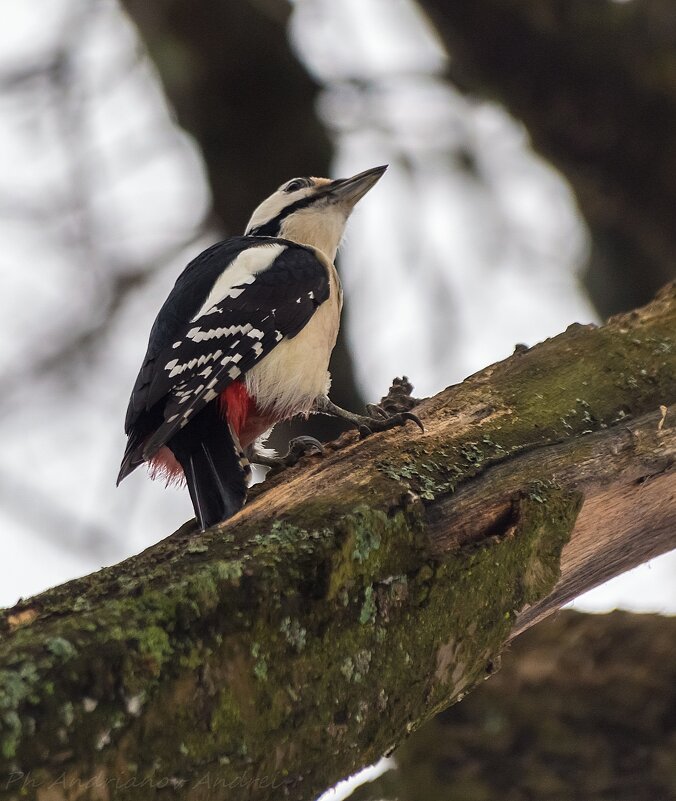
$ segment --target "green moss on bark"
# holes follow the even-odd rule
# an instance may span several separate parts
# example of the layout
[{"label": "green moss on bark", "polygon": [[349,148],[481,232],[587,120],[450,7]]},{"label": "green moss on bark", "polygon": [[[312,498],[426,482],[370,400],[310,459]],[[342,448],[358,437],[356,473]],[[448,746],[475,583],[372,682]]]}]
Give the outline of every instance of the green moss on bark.
[{"label": "green moss on bark", "polygon": [[428,437],[419,443],[412,442],[400,456],[379,461],[376,465],[381,474],[396,483],[400,491],[412,490],[425,500],[431,501],[450,493],[491,466],[522,452],[609,428],[656,409],[660,403],[670,404],[676,396],[676,283],[664,289],[647,314],[633,313],[616,318],[604,327],[573,325],[564,333],[530,350],[492,366],[454,388],[453,403],[461,408],[479,404],[484,410],[470,430],[450,441],[445,431],[438,439]]},{"label": "green moss on bark", "polygon": [[600,330],[578,328],[473,377],[428,402],[423,411],[433,423],[426,436],[403,438],[400,451],[387,444],[397,432],[368,440],[360,448],[366,459],[350,461],[355,472],[335,483],[316,472],[301,491],[310,500],[285,500],[270,510],[261,499],[232,522],[199,534],[190,524],[139,557],[48,592],[0,615],[0,771],[6,776],[30,770],[34,781],[45,781],[64,769],[81,778],[99,775],[130,783],[118,797],[147,800],[153,787],[184,784],[185,799],[213,798],[214,783],[234,787],[250,774],[258,782],[248,795],[259,800],[279,798],[281,782],[290,799],[305,799],[390,749],[434,712],[453,702],[490,671],[520,608],[545,596],[557,581],[560,552],[572,529],[581,500],[544,476],[523,478],[519,495],[507,499],[511,513],[469,544],[436,556],[429,538],[430,512],[453,500],[455,487],[516,454],[603,428],[668,402],[676,395],[676,354],[671,344],[676,321],[676,305],[668,294],[639,316],[621,319]]},{"label": "green moss on bark", "polygon": [[[279,773],[280,748],[300,752],[354,748],[354,762],[379,755],[438,708],[454,700],[483,674],[506,638],[514,611],[548,591],[557,578],[559,554],[573,524],[578,500],[553,493],[544,505],[524,498],[520,503],[517,530],[443,563],[430,562],[416,543],[420,526],[419,517],[400,511],[390,517],[363,505],[335,525],[335,531],[304,532],[314,557],[323,558],[326,575],[323,595],[302,590],[281,596],[310,550],[280,572],[280,565],[268,566],[268,548],[255,537],[250,552],[237,548],[258,578],[245,586],[209,565],[167,590],[152,590],[108,603],[104,611],[79,613],[79,621],[52,621],[48,646],[36,663],[29,628],[13,636],[15,668],[0,678],[3,703],[3,752],[8,769],[21,770],[35,759],[36,749],[53,755],[68,750],[80,758],[93,751],[100,759],[115,742],[130,743],[142,735],[153,740],[152,765],[135,758],[136,771],[189,777],[198,765],[210,765],[224,781],[237,781],[254,754],[259,772]],[[244,596],[250,605],[247,621],[234,626],[227,609],[241,609]],[[18,717],[36,719],[38,734],[25,738]],[[42,682],[45,672],[58,678],[59,690],[50,697]],[[68,714],[58,715],[58,727],[49,729],[53,707],[68,704]],[[330,760],[318,783],[331,781],[339,775]],[[401,691],[431,674],[435,677],[410,694]],[[346,692],[346,685],[359,685],[360,693]],[[300,770],[300,763],[284,758],[283,762]],[[143,712],[143,734],[135,719]]]}]

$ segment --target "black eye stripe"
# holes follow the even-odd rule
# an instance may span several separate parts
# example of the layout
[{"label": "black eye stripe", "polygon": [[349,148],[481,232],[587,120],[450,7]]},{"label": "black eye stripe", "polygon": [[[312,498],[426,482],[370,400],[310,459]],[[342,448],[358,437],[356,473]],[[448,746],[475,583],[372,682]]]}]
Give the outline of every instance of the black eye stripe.
[{"label": "black eye stripe", "polygon": [[285,218],[299,209],[311,206],[317,202],[317,197],[313,195],[307,197],[303,197],[291,203],[287,206],[275,217],[261,225],[247,231],[247,235],[252,236],[279,236],[279,229],[282,222]]}]

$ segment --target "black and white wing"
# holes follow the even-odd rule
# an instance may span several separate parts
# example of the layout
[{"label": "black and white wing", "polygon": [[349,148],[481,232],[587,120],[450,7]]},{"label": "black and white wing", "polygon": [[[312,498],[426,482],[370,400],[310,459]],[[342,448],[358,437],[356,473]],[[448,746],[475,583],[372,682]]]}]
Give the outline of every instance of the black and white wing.
[{"label": "black and white wing", "polygon": [[152,329],[148,349],[130,399],[125,428],[130,438],[118,481],[154,454],[232,382],[244,375],[283,339],[293,337],[304,328],[316,310],[329,296],[329,278],[326,266],[319,260],[312,249],[285,240],[248,237],[237,237],[215,245],[199,256],[183,272],[161,310]]}]

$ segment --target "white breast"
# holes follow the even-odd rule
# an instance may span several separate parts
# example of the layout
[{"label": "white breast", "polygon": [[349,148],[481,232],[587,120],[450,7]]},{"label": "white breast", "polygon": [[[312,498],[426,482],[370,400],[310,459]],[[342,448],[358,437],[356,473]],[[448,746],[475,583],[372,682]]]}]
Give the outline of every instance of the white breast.
[{"label": "white breast", "polygon": [[342,291],[334,265],[322,257],[329,273],[330,285],[330,296],[316,311],[306,326],[293,339],[284,339],[246,375],[247,392],[256,398],[257,404],[261,412],[271,412],[280,420],[297,414],[309,412],[318,396],[328,393],[330,385],[329,360],[337,339],[342,302]]}]

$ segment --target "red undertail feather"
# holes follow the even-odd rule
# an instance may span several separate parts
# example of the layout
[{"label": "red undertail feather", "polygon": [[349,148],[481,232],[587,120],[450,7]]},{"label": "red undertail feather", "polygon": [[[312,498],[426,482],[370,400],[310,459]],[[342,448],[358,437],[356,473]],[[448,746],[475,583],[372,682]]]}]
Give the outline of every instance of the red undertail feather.
[{"label": "red undertail feather", "polygon": [[[254,397],[250,396],[243,381],[233,381],[213,403],[218,403],[219,412],[224,421],[228,422],[233,433],[239,441],[241,447],[245,448],[278,421],[274,416],[260,414]],[[184,483],[185,479],[181,466],[169,447],[164,446],[148,461],[151,479],[165,479],[167,485]]]},{"label": "red undertail feather", "polygon": [[251,397],[247,391],[245,383],[241,381],[233,381],[220,395],[218,401],[221,414],[224,419],[227,419],[233,431],[238,438],[241,438],[242,431],[245,429],[249,416],[255,412],[255,400]]},{"label": "red undertail feather", "polygon": [[222,416],[227,419],[233,432],[239,440],[241,447],[246,448],[276,423],[280,420],[272,414],[262,414],[257,405],[255,397],[249,395],[245,383],[240,380],[232,383],[221,393],[218,400]]},{"label": "red undertail feather", "polygon": [[167,446],[162,446],[149,461],[149,475],[152,480],[161,479],[165,481],[167,487],[173,485],[179,485],[181,486],[185,484],[185,477],[181,466],[171,450]]}]

